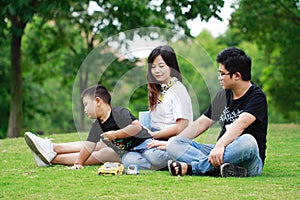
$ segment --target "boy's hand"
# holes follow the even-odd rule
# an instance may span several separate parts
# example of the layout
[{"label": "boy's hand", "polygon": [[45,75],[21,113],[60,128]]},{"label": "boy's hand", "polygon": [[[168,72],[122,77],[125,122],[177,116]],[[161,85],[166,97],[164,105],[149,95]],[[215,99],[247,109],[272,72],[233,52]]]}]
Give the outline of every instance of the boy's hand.
[{"label": "boy's hand", "polygon": [[75,165],[70,168],[72,170],[79,170],[85,168],[80,164],[74,164]]},{"label": "boy's hand", "polygon": [[117,131],[109,131],[102,134],[102,135],[105,141],[106,140],[107,140],[111,141],[117,139],[116,134]]}]

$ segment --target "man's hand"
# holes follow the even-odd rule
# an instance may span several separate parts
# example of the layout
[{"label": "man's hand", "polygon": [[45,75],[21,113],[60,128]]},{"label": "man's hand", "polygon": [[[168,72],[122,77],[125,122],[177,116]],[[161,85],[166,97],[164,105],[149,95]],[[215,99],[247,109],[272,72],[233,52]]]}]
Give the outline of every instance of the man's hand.
[{"label": "man's hand", "polygon": [[72,170],[80,170],[84,168],[81,164],[74,164],[75,165],[70,168]]},{"label": "man's hand", "polygon": [[223,158],[225,147],[223,146],[215,146],[211,151],[209,156],[208,158],[208,162],[209,162],[216,168],[220,167],[219,166],[223,164]]},{"label": "man's hand", "polygon": [[166,141],[153,140],[147,144],[147,148],[155,148],[155,147],[160,150],[166,150]]}]

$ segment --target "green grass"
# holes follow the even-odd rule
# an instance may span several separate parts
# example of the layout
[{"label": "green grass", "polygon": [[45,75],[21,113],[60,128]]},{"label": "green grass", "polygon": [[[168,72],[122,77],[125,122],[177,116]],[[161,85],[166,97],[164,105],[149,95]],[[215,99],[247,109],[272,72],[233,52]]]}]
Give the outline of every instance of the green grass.
[{"label": "green grass", "polygon": [[[287,200],[300,198],[300,174],[299,169],[300,125],[273,124],[269,126],[267,157],[265,167],[261,176],[252,178],[222,178],[189,176],[181,177],[174,177],[170,176],[168,171],[141,171],[140,175],[104,176],[97,175],[97,170],[99,166],[86,166],[83,170],[77,171],[70,170],[65,166],[56,165],[52,167],[40,168],[36,167],[33,157],[23,138],[0,140],[0,167],[1,171],[0,194],[0,199],[99,199],[103,198],[110,199],[216,199],[282,199]],[[48,135],[48,137],[53,138],[55,142],[65,142],[79,140],[78,134],[74,133],[72,134],[56,134]],[[215,135],[209,132],[203,137],[205,141],[215,140]]]}]

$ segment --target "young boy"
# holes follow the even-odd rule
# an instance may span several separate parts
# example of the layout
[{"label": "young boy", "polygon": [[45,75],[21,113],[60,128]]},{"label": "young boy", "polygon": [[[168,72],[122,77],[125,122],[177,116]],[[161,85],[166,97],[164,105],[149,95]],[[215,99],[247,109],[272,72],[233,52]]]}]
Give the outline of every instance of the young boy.
[{"label": "young boy", "polygon": [[[99,164],[110,161],[113,162],[120,162],[120,156],[129,151],[149,152],[147,154],[154,156],[156,151],[161,151],[153,148],[150,149],[145,146],[153,139],[146,129],[144,129],[136,118],[127,109],[119,107],[111,108],[111,96],[105,87],[100,85],[96,85],[86,89],[82,93],[81,97],[84,106],[84,110],[88,117],[95,120],[90,130],[86,141],[83,145],[77,142],[73,143],[69,143],[55,144],[48,140],[40,138],[30,132],[26,132],[24,136],[26,142],[34,154],[37,164],[40,166],[55,164],[60,164],[73,165],[72,169],[77,170],[82,169],[84,164]],[[151,159],[149,159],[147,163],[142,163],[139,167],[142,169],[154,169],[167,166],[167,163],[161,163],[162,166],[151,166]],[[100,143],[101,148],[96,148],[97,144],[102,139]]]},{"label": "young boy", "polygon": [[[177,136],[170,139],[166,147],[169,155],[173,160],[168,161],[168,166],[169,170],[172,175],[205,175],[219,173],[223,177],[231,176],[235,177],[256,176],[261,174],[264,165],[266,145],[266,140],[268,121],[268,113],[266,96],[261,89],[251,82],[251,58],[242,50],[232,47],[224,50],[216,57],[219,64],[219,75],[218,79],[223,90],[218,93],[214,99],[210,107],[195,121]],[[221,126],[221,131],[217,143],[214,145],[201,144],[193,141],[192,140],[207,130],[215,121],[219,121]]]}]

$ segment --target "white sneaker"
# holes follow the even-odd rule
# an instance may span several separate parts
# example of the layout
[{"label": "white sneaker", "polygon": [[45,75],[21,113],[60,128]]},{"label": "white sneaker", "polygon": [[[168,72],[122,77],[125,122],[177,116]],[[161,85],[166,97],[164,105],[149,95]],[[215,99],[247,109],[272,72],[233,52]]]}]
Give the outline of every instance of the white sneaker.
[{"label": "white sneaker", "polygon": [[49,164],[50,165],[52,160],[54,159],[57,154],[57,153],[53,151],[53,146],[52,142],[48,139],[44,139],[37,136],[30,132],[26,132],[24,135],[25,140],[27,144],[30,148],[45,164]]},{"label": "white sneaker", "polygon": [[34,156],[34,158],[38,167],[46,167],[51,165],[49,164],[48,164],[42,161],[35,152],[31,150],[31,151]]}]

